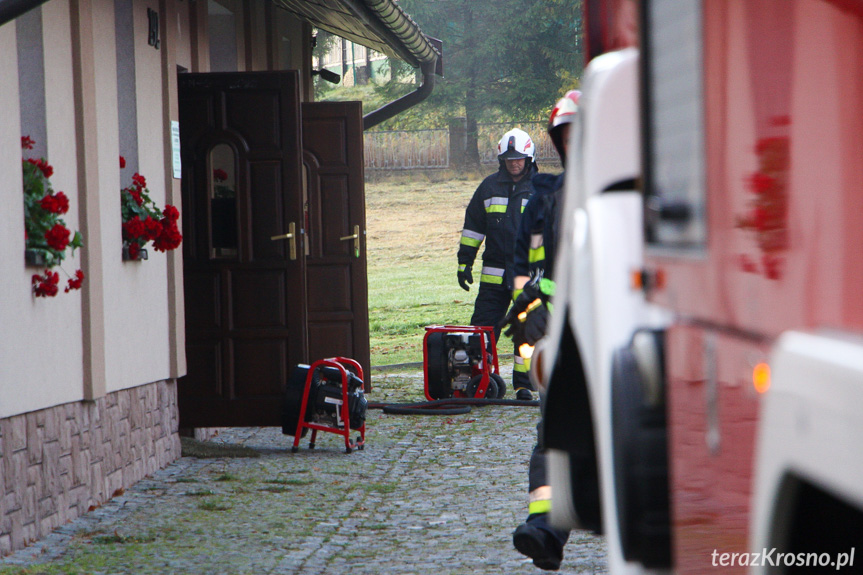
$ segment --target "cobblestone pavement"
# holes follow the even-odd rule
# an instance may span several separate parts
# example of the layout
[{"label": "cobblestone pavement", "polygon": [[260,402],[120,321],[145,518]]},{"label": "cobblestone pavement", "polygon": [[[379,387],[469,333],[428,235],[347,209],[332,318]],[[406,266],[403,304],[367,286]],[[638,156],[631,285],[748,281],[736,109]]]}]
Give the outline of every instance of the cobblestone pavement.
[{"label": "cobblestone pavement", "polygon": [[[487,406],[459,416],[420,416],[386,415],[377,409],[368,412],[365,450],[345,454],[342,436],[320,432],[315,450],[308,450],[308,437],[303,439],[299,453],[291,453],[292,438],[277,428],[227,428],[213,441],[221,445],[251,447],[260,457],[220,457],[201,459],[185,456],[92,512],[60,528],[44,540],[0,560],[0,574],[106,573],[259,574],[329,575],[346,573],[375,575],[514,574],[542,573],[512,548],[511,532],[526,515],[527,465],[539,413],[536,407]],[[607,573],[604,539],[577,531],[567,545],[561,573]],[[371,403],[423,400],[421,372],[373,372]]]}]

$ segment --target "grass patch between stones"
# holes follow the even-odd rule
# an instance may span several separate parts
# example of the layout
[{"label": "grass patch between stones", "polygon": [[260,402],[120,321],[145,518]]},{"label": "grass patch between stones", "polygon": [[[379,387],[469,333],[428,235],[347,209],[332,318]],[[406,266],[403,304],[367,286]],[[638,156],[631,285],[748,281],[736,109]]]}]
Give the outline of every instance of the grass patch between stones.
[{"label": "grass patch between stones", "polygon": [[255,458],[260,457],[260,453],[253,449],[239,445],[221,444],[199,441],[192,438],[185,437],[181,437],[182,456],[187,457],[195,457],[201,459],[226,458],[235,458],[242,457]]}]

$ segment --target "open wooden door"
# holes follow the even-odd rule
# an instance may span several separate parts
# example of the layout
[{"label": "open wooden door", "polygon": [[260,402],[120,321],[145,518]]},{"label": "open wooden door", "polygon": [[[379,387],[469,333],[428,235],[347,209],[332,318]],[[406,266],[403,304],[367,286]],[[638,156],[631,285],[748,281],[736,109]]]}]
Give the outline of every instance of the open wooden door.
[{"label": "open wooden door", "polygon": [[302,229],[304,225],[298,79],[296,71],[256,73],[181,74],[179,79],[182,164],[185,298],[188,375],[179,381],[180,424],[184,427],[257,426],[280,426],[282,394],[292,366],[307,361],[305,262]]},{"label": "open wooden door", "polygon": [[307,232],[308,248],[306,265],[307,281],[309,355],[310,361],[335,356],[347,356],[359,361],[366,375],[365,384],[369,391],[370,357],[366,252],[362,107],[360,102],[302,103],[304,163],[307,193]]}]

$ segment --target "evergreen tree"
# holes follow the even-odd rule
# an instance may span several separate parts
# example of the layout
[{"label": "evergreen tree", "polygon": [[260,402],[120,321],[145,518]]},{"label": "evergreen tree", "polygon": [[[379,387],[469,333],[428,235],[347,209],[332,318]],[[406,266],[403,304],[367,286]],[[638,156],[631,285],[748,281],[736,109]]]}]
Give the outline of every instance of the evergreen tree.
[{"label": "evergreen tree", "polygon": [[[581,27],[581,0],[522,0],[511,2],[484,0],[400,0],[400,6],[418,22],[424,34],[442,39],[444,48],[444,79],[437,78],[434,91],[428,100],[382,125],[386,129],[415,126],[419,117],[436,119],[441,126],[448,118],[464,116],[475,141],[467,161],[476,163],[475,128],[477,121],[545,120],[553,104],[565,91],[576,87],[583,67],[580,41]],[[416,88],[414,84],[405,84],[403,75],[396,74],[391,81],[380,89],[390,100]],[[402,65],[402,71],[410,71],[409,67]]]}]

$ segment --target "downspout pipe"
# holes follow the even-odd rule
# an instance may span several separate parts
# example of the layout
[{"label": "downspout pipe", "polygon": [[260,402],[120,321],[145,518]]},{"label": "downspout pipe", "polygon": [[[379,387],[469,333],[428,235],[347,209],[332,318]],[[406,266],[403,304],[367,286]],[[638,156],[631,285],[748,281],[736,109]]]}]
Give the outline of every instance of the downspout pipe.
[{"label": "downspout pipe", "polygon": [[367,130],[404,111],[418,104],[426,99],[433,92],[436,63],[436,57],[433,61],[421,64],[422,78],[422,82],[418,88],[402,97],[387,104],[376,110],[364,115],[363,120],[363,129]]},{"label": "downspout pipe", "polygon": [[8,22],[17,18],[27,12],[39,6],[48,0],[0,0],[0,26]]},{"label": "downspout pipe", "polygon": [[433,91],[436,68],[440,54],[408,16],[391,0],[341,0],[370,27],[382,37],[392,39],[387,43],[394,49],[398,48],[405,61],[421,70],[422,82],[416,90],[365,115],[362,121],[365,131],[425,100]]}]

